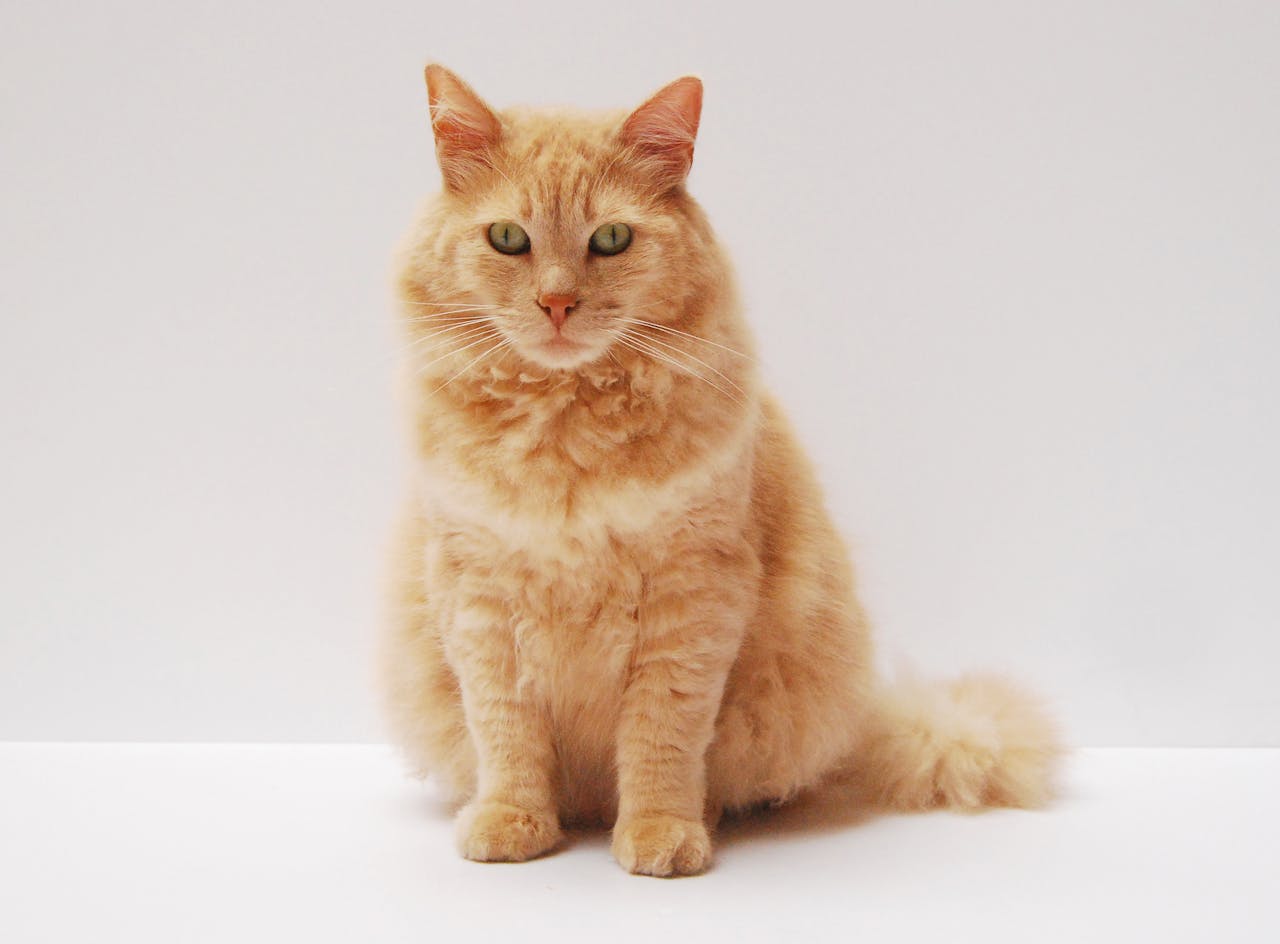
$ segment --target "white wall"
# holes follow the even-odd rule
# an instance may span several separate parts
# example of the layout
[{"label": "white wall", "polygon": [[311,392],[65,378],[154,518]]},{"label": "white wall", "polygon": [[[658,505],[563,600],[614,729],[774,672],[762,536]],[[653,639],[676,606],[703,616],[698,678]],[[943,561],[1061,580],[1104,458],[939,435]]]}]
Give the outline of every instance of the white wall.
[{"label": "white wall", "polygon": [[381,736],[368,684],[381,556],[402,473],[392,401],[388,257],[418,198],[437,185],[419,70],[429,57],[453,66],[493,101],[627,105],[686,70],[707,81],[705,120],[691,183],[737,258],[768,373],[814,454],[841,524],[852,536],[886,657],[907,656],[929,671],[994,666],[1020,674],[1053,697],[1074,739],[1087,744],[1280,744],[1279,660],[1280,302],[1280,16],[1274,3],[1139,3],[785,4],[786,20],[741,3],[247,3],[8,3],[1,9],[0,252],[0,739],[371,739]]}]

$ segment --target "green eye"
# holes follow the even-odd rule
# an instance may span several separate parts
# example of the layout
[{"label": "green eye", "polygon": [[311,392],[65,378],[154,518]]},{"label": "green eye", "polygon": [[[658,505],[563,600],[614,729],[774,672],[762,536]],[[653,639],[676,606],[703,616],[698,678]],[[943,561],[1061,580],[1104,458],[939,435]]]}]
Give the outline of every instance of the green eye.
[{"label": "green eye", "polygon": [[590,238],[589,247],[593,252],[603,255],[614,255],[622,252],[629,246],[632,235],[630,227],[623,223],[608,223],[597,228]]},{"label": "green eye", "polygon": [[529,237],[523,229],[515,223],[510,221],[500,221],[494,223],[489,227],[488,236],[491,246],[502,253],[512,255],[520,254],[528,251],[530,247]]}]

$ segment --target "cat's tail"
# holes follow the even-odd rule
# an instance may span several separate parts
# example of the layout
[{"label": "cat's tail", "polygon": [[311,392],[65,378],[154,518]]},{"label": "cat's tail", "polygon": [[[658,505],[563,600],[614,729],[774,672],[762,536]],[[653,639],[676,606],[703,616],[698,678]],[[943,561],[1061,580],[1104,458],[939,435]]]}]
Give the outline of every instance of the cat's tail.
[{"label": "cat's tail", "polygon": [[873,801],[895,809],[918,810],[939,807],[974,809],[990,806],[1036,807],[1051,798],[1056,762],[1063,752],[1054,725],[1038,701],[1003,678],[972,674],[952,682],[928,683],[913,679],[882,685],[875,694],[872,716],[858,758],[859,780]]}]

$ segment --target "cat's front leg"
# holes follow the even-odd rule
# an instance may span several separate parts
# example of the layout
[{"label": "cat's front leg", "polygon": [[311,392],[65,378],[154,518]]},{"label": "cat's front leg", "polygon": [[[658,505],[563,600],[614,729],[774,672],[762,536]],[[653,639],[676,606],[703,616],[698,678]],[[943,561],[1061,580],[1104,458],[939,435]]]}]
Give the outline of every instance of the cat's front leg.
[{"label": "cat's front leg", "polygon": [[497,600],[472,600],[456,611],[446,652],[460,682],[465,718],[477,755],[476,797],[459,812],[456,840],[462,856],[477,861],[524,861],[554,848],[562,839],[553,792],[554,749],[546,710],[520,682],[517,654],[510,618]]},{"label": "cat's front leg", "polygon": [[[681,573],[655,577],[641,609],[640,633],[624,698],[618,738],[619,811],[613,834],[612,852],[621,865],[633,873],[658,876],[689,875],[704,871],[711,862],[711,841],[704,817],[706,790],[706,755],[727,677],[742,637],[742,589],[732,577],[716,587],[692,586],[689,578],[708,563],[700,560]],[[726,559],[719,558],[714,569],[702,570],[704,576],[725,574]]]}]

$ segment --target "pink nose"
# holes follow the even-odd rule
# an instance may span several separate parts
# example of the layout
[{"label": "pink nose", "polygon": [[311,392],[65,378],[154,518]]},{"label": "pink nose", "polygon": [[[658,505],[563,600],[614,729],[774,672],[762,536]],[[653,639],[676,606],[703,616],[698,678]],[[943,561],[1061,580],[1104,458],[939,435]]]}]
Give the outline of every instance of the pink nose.
[{"label": "pink nose", "polygon": [[567,318],[570,311],[577,301],[576,294],[544,293],[538,297],[538,302],[557,330],[561,328]]}]

